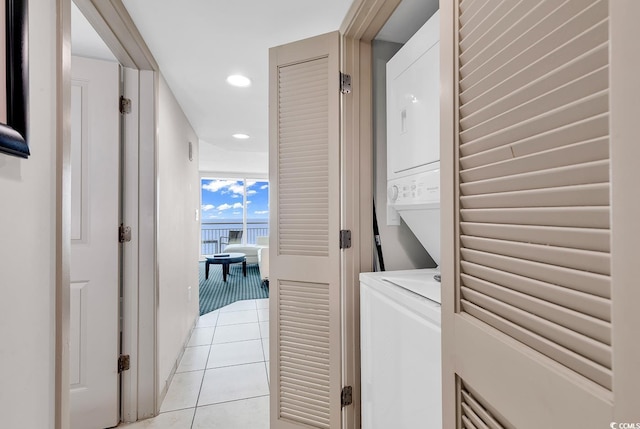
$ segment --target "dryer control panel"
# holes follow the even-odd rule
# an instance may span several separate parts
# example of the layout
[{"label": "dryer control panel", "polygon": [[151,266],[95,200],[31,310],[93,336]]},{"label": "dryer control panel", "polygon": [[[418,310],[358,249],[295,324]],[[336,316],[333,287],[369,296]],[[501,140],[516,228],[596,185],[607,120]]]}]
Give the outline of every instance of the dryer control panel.
[{"label": "dryer control panel", "polygon": [[440,201],[440,175],[439,162],[437,168],[431,170],[410,176],[396,179],[388,181],[387,198],[388,196],[388,205],[397,209],[401,206],[432,204],[439,205]]}]

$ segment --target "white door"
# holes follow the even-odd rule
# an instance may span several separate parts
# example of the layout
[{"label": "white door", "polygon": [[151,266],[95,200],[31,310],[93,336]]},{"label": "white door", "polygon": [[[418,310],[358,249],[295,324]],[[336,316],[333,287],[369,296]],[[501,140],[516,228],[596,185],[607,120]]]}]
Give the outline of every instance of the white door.
[{"label": "white door", "polygon": [[70,373],[71,429],[99,429],[115,426],[118,422],[118,365],[119,347],[118,332],[119,310],[119,242],[118,238],[119,212],[119,65],[116,63],[73,57],[72,62],[72,138],[71,151],[72,183],[71,268]]},{"label": "white door", "polygon": [[608,1],[526,2],[460,1],[442,2],[442,189],[443,253],[442,257],[444,426],[448,428],[609,428],[612,421],[615,392],[613,356],[618,344],[612,341],[612,315],[610,169],[610,26]]},{"label": "white door", "polygon": [[339,128],[339,34],[337,32],[270,49],[270,206],[272,211],[270,229],[270,297],[271,429],[316,428],[341,428],[341,360],[340,331],[341,321],[339,223],[340,219]]}]

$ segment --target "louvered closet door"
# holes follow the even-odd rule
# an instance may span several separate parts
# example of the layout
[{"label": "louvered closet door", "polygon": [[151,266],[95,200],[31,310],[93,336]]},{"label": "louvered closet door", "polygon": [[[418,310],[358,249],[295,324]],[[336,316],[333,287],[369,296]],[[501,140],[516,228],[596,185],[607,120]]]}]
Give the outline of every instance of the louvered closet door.
[{"label": "louvered closet door", "polygon": [[270,324],[271,428],[340,428],[340,400],[341,385],[340,344],[339,183],[339,76],[338,62],[339,36],[337,32],[270,49],[270,182],[272,190],[270,204]]},{"label": "louvered closet door", "polygon": [[447,426],[465,428],[607,428],[611,422],[612,352],[610,255],[609,104],[609,35],[608,2],[588,0],[558,1],[462,0],[443,9],[443,62],[444,95],[443,120],[443,184],[448,194],[443,201],[444,234],[454,234],[443,265],[445,302],[443,318],[445,341],[445,410]]}]

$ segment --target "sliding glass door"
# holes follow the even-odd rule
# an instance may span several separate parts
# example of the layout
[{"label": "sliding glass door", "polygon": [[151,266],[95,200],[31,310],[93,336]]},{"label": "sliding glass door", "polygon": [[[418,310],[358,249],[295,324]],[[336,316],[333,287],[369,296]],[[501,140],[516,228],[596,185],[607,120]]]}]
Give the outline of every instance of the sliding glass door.
[{"label": "sliding glass door", "polygon": [[201,243],[201,253],[205,255],[221,252],[229,241],[233,241],[233,236],[241,232],[241,236],[238,241],[243,244],[255,244],[258,237],[267,237],[269,232],[268,224],[269,214],[269,183],[265,180],[247,179],[203,178],[201,182],[202,202]]}]

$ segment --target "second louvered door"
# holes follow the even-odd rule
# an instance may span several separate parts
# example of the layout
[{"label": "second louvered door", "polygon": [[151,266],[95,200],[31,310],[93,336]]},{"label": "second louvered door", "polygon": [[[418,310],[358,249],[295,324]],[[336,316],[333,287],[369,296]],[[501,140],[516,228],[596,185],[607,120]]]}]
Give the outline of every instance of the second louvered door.
[{"label": "second louvered door", "polygon": [[505,1],[463,0],[443,3],[443,118],[442,145],[444,238],[443,261],[443,306],[445,421],[450,428],[502,427],[524,429],[577,427],[608,428],[612,412],[612,355],[610,239],[609,20],[608,2],[595,0],[565,1]]},{"label": "second louvered door", "polygon": [[271,429],[313,428],[326,429],[340,428],[341,409],[340,398],[341,389],[339,220],[340,216],[339,183],[339,34],[335,32],[271,49],[270,54],[270,232],[270,331]]}]

